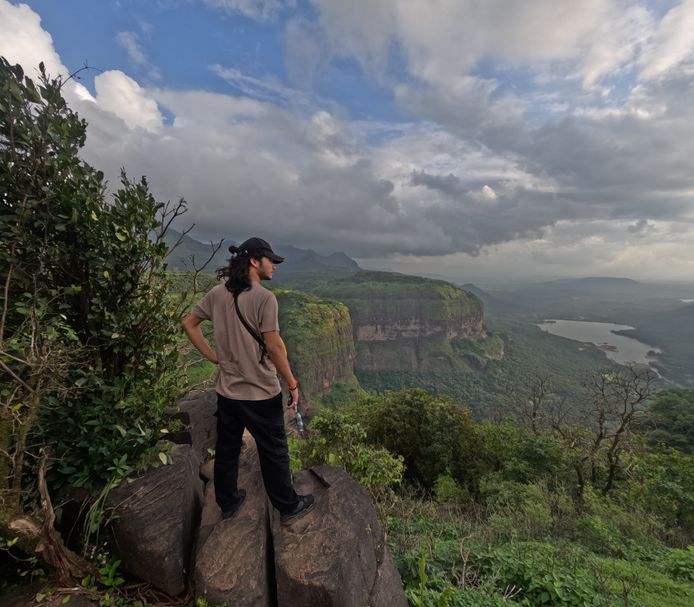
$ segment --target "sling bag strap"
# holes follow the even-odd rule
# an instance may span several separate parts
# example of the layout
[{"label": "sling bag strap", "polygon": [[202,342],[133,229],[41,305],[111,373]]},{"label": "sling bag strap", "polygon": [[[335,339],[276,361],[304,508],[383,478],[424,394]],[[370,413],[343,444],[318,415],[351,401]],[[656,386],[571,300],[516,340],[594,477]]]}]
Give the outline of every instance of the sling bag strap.
[{"label": "sling bag strap", "polygon": [[244,327],[260,346],[261,354],[259,362],[261,365],[266,355],[268,355],[266,346],[262,336],[257,333],[244,317],[241,312],[238,305],[237,296],[233,297],[235,309],[240,321]]}]

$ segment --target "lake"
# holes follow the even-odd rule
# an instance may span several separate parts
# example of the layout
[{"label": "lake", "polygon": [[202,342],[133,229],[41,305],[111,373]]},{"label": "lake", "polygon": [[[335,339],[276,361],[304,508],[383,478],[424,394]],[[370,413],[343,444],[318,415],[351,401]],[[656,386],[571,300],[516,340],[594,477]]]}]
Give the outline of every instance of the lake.
[{"label": "lake", "polygon": [[584,343],[588,342],[597,345],[609,358],[622,365],[630,363],[649,364],[658,361],[654,357],[648,355],[649,351],[654,352],[660,352],[659,349],[629,337],[615,334],[614,331],[622,331],[634,328],[629,326],[610,323],[582,321],[549,319],[538,325],[542,331]]}]

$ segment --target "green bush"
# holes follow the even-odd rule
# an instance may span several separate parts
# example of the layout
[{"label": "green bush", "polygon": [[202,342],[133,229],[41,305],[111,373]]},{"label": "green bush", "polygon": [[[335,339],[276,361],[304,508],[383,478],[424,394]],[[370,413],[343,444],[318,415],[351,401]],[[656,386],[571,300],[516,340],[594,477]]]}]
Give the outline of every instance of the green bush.
[{"label": "green bush", "polygon": [[621,557],[627,556],[633,545],[647,546],[658,544],[663,534],[662,523],[658,517],[644,510],[637,500],[623,503],[617,499],[604,497],[587,488],[584,496],[583,511],[577,519],[577,540],[585,546],[598,553]]},{"label": "green bush", "polygon": [[574,528],[575,506],[570,497],[558,487],[551,489],[542,481],[526,485],[510,481],[503,481],[496,475],[488,475],[483,478],[482,491],[490,516],[489,521],[490,527],[497,539],[504,541],[515,539],[539,539],[559,535],[566,536],[571,534]]},{"label": "green bush", "polygon": [[461,487],[449,474],[444,474],[437,477],[434,487],[434,495],[437,502],[454,504],[460,506],[468,502],[470,498],[469,491],[465,488]]},{"label": "green bush", "polygon": [[350,408],[351,413],[366,429],[368,441],[402,457],[405,464],[406,478],[428,490],[433,490],[437,477],[448,473],[461,487],[465,487],[472,495],[476,495],[484,463],[476,424],[470,419],[469,409],[445,397],[435,397],[420,389],[410,389],[363,398]]},{"label": "green bush", "polygon": [[326,409],[312,419],[309,428],[309,438],[302,440],[293,439],[290,444],[291,450],[292,466],[295,470],[319,464],[325,464],[344,467],[348,473],[368,490],[375,494],[386,491],[400,484],[403,478],[404,467],[402,458],[382,448],[370,446],[365,443],[366,433],[362,426],[344,413],[333,410]]},{"label": "green bush", "polygon": [[0,58],[0,192],[0,281],[4,286],[0,298],[0,309],[8,309],[2,328],[4,349],[0,391],[0,493],[10,477],[16,495],[34,472],[25,464],[36,461],[41,448],[51,446],[50,488],[64,482],[95,489],[140,464],[159,435],[163,408],[175,401],[178,391],[176,342],[180,333],[179,312],[171,301],[165,263],[168,247],[164,241],[166,217],[184,210],[183,203],[174,209],[153,199],[145,179],[131,183],[123,173],[120,187],[107,199],[104,175],[83,161],[78,154],[86,139],[87,125],[66,104],[61,95],[62,79],[51,79],[41,65],[37,84],[25,76],[22,69]]},{"label": "green bush", "polygon": [[694,582],[694,546],[690,546],[687,550],[675,549],[669,551],[665,558],[665,572],[676,579],[688,582]]},{"label": "green bush", "polygon": [[571,474],[570,463],[567,457],[566,450],[559,439],[550,432],[534,433],[529,430],[507,423],[498,424],[487,423],[480,425],[480,434],[489,468],[498,472],[504,480],[528,483],[543,479],[564,479]]},{"label": "green bush", "polygon": [[571,567],[555,556],[553,548],[546,544],[513,544],[487,549],[474,555],[475,563],[483,573],[496,579],[497,588],[502,589],[516,588],[517,592],[516,599],[533,606],[551,605],[557,607],[597,607],[600,603],[592,583],[590,574],[584,569],[577,567]]}]

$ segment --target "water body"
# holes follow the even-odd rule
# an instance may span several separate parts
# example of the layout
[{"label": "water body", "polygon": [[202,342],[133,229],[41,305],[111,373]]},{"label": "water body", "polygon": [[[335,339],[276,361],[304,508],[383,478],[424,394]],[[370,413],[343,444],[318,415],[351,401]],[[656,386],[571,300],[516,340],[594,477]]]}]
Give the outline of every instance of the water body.
[{"label": "water body", "polygon": [[694,299],[682,299],[679,301],[686,303],[694,303]]},{"label": "water body", "polygon": [[633,327],[611,323],[549,319],[538,325],[543,331],[566,338],[578,341],[583,343],[588,342],[597,345],[609,358],[622,365],[630,363],[649,364],[656,362],[656,358],[648,353],[660,352],[659,349],[629,337],[615,334],[614,331],[621,331],[633,329]]}]

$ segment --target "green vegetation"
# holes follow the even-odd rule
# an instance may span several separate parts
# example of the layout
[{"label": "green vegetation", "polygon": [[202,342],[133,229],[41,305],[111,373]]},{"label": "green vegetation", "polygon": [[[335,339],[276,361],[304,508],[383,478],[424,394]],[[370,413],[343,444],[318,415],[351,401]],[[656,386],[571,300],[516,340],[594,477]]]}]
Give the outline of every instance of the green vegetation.
[{"label": "green vegetation", "polygon": [[[618,403],[628,403],[627,410],[644,414],[651,379],[631,369],[597,375],[588,390],[593,418],[585,425],[539,416],[533,427],[510,422],[476,424],[461,405],[418,389],[365,396],[336,412],[322,411],[312,422],[309,441],[294,449],[295,464],[320,461],[344,466],[374,490],[389,530],[389,543],[396,557],[411,605],[450,606],[522,605],[529,606],[685,606],[694,601],[694,547],[688,547],[694,538],[694,457],[662,448],[649,449],[636,429],[634,417],[628,417]],[[368,449],[378,450],[378,481],[370,485],[363,470],[355,471],[353,454]],[[549,414],[551,398],[538,387],[534,397]],[[401,466],[388,453],[405,464],[404,485],[400,487]],[[614,452],[621,453],[614,470]]]},{"label": "green vegetation", "polygon": [[[425,370],[391,369],[385,370],[369,370],[358,367],[355,372],[364,389],[380,392],[390,389],[421,387],[435,394],[448,395],[469,406],[476,417],[497,417],[504,414],[522,395],[527,393],[539,377],[551,380],[555,394],[573,404],[577,412],[585,407],[584,385],[586,377],[602,368],[619,368],[605,358],[604,354],[592,348],[585,348],[577,342],[547,334],[531,323],[506,316],[490,316],[484,320],[491,335],[489,345],[484,341],[451,341],[447,355],[449,363]],[[476,348],[490,349],[485,355],[486,364],[474,364]],[[498,340],[503,341],[503,359],[495,360],[499,349]]]},{"label": "green vegetation", "polygon": [[694,390],[668,390],[659,393],[653,400],[650,406],[651,415],[645,424],[643,430],[649,441],[653,444],[660,443],[679,450],[684,453],[694,454]]},{"label": "green vegetation", "polygon": [[323,299],[313,295],[285,289],[272,289],[278,298],[282,335],[287,347],[289,359],[296,375],[300,378],[302,394],[308,399],[324,394],[334,382],[355,382],[352,370],[352,362],[354,358],[354,350],[349,312],[343,304]]},{"label": "green vegetation", "polygon": [[383,324],[396,325],[401,322],[409,322],[414,319],[423,327],[441,328],[448,323],[461,323],[467,320],[481,321],[483,313],[482,304],[475,296],[447,282],[419,277],[385,272],[362,271],[348,276],[315,286],[312,290],[323,296],[333,298],[347,305],[357,327],[372,324]]},{"label": "green vegetation", "polygon": [[[0,532],[6,545],[13,543],[30,555],[38,544],[47,563],[59,577],[69,581],[82,567],[81,561],[40,526],[54,515],[49,501],[38,493],[55,495],[65,483],[98,493],[131,472],[152,463],[165,409],[180,394],[177,355],[180,309],[171,298],[164,260],[168,250],[163,240],[168,219],[185,211],[183,202],[173,206],[157,203],[148,191],[147,181],[131,182],[124,173],[112,199],[106,197],[103,174],[80,159],[78,152],[85,142],[87,125],[67,107],[61,96],[61,79],[50,79],[41,65],[38,84],[26,77],[21,69],[0,58],[0,279],[0,473]],[[18,518],[30,522],[14,525]]]}]

